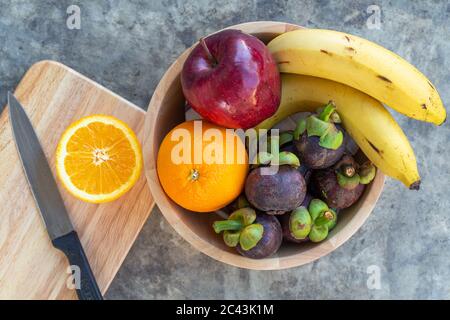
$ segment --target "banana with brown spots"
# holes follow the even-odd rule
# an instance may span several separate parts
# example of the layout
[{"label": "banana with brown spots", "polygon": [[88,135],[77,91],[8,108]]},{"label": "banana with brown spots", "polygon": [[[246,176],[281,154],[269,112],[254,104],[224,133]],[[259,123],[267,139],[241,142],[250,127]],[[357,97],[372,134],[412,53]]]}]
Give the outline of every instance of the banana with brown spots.
[{"label": "banana with brown spots", "polygon": [[316,29],[300,29],[282,34],[271,41],[268,47],[277,61],[281,72],[307,75],[319,77],[342,83],[366,93],[397,111],[409,117],[439,125],[446,120],[446,111],[437,90],[426,76],[405,60],[396,54],[372,42],[356,36],[336,31]]},{"label": "banana with brown spots", "polygon": [[420,184],[420,178],[413,149],[403,131],[392,116],[380,102],[364,93],[348,86],[334,81],[309,76],[289,74],[282,74],[282,99],[278,110],[272,117],[259,124],[256,128],[261,129],[270,129],[277,123],[287,117],[299,112],[314,111],[319,107],[325,105],[328,101],[333,100],[344,127],[366,155],[382,172],[402,182],[411,189],[418,189]]}]

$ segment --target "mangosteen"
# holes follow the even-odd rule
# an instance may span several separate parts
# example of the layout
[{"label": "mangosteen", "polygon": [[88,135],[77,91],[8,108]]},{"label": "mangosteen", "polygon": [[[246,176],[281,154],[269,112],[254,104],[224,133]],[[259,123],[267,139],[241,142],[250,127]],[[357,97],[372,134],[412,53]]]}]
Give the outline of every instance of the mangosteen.
[{"label": "mangosteen", "polygon": [[336,226],[337,222],[337,215],[336,211],[330,208],[326,203],[319,199],[312,199],[308,207],[312,222],[311,230],[309,234],[309,239],[313,242],[320,242],[327,238],[329,232]]},{"label": "mangosteen", "polygon": [[326,106],[318,110],[318,113],[309,115],[308,117],[300,119],[294,132],[294,142],[299,154],[300,162],[310,168],[315,169],[322,169],[327,168],[333,165],[343,156],[346,147],[344,142],[344,130],[336,123],[340,123],[340,118],[334,104],[331,100]]},{"label": "mangosteen", "polygon": [[256,213],[256,211],[250,208],[242,208],[232,213],[227,220],[213,222],[213,227],[216,233],[224,231],[223,238],[226,245],[230,247],[235,247],[238,253],[246,257],[254,259],[260,259],[268,257],[277,252],[282,242],[282,231],[280,223],[276,217],[267,215],[263,213]]},{"label": "mangosteen", "polygon": [[286,151],[280,151],[280,144],[284,145],[290,141],[291,132],[286,132],[281,135],[271,136],[268,141],[271,152],[259,152],[255,161],[253,161],[252,169],[247,177],[245,185],[245,194],[250,204],[259,210],[271,215],[279,215],[297,208],[302,202],[306,193],[306,182],[303,176],[298,170],[300,163],[298,158],[294,153]]},{"label": "mangosteen", "polygon": [[329,231],[333,229],[337,222],[337,215],[336,211],[328,207],[326,203],[319,199],[314,199],[310,196],[307,196],[307,201],[304,201],[300,207],[292,211],[291,213],[281,216],[280,220],[283,231],[283,235],[284,239],[291,242],[299,243],[308,242],[306,241],[319,242],[327,238]]},{"label": "mangosteen", "polygon": [[311,189],[327,203],[330,207],[338,209],[343,209],[351,206],[360,198],[365,188],[365,185],[371,182],[375,178],[376,170],[372,163],[367,162],[360,166],[350,155],[346,155],[332,168],[315,171],[311,178]]},{"label": "mangosteen", "polygon": [[289,165],[283,165],[273,168],[277,170],[266,170],[268,167],[259,167],[252,170],[246,179],[245,188],[245,193],[248,200],[252,206],[269,214],[276,215],[291,211],[300,206],[305,197],[306,191],[306,182],[302,174],[298,171],[296,167]]}]

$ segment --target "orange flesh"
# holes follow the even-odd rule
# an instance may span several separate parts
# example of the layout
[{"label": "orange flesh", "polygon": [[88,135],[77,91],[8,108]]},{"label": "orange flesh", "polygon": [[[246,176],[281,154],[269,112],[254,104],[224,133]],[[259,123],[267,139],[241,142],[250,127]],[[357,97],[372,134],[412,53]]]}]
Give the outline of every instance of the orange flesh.
[{"label": "orange flesh", "polygon": [[111,125],[98,122],[94,122],[84,127],[79,128],[70,139],[67,145],[67,155],[64,161],[65,170],[69,173],[71,182],[78,188],[90,194],[100,194],[111,193],[119,187],[127,182],[132,174],[136,161],[136,156],[130,144],[123,132]]}]

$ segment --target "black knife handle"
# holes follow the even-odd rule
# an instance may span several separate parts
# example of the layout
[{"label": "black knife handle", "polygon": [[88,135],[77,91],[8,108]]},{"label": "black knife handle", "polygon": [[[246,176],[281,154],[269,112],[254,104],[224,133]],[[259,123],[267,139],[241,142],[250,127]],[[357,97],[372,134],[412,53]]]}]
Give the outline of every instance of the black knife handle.
[{"label": "black knife handle", "polygon": [[65,253],[69,261],[70,265],[78,266],[80,270],[80,286],[76,288],[77,293],[79,300],[103,300],[102,295],[99,289],[80,241],[77,232],[73,231],[52,241],[54,246]]}]

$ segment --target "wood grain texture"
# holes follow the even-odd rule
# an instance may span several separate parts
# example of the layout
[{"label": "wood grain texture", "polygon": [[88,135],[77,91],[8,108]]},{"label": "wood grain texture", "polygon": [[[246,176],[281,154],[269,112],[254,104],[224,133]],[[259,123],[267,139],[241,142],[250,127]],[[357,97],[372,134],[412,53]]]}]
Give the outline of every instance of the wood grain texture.
[{"label": "wood grain texture", "polygon": [[[1,204],[0,215],[0,299],[76,299],[76,292],[67,288],[66,283],[69,276],[67,259],[61,252],[53,247],[51,243],[26,181],[14,143],[6,106],[0,117],[0,197]],[[42,61],[32,66],[17,87],[15,94],[24,107],[33,124],[55,176],[55,150],[60,137],[65,128],[74,121],[84,116],[92,114],[106,114],[114,116],[126,122],[136,133],[141,142],[143,137],[144,111],[127,101],[64,65],[51,61]],[[106,291],[147,218],[154,204],[145,178],[142,174],[137,183],[127,194],[115,201],[104,204],[89,204],[76,199],[63,189],[57,181],[68,212],[82,243],[102,293]]]},{"label": "wood grain texture", "polygon": [[[375,180],[369,185],[361,199],[350,208],[343,211],[339,216],[339,222],[330,234],[327,240],[317,244],[308,243],[300,245],[290,244],[284,244],[277,254],[266,259],[256,260],[243,257],[236,253],[234,249],[228,248],[223,242],[222,237],[215,234],[211,226],[213,222],[221,218],[214,214],[200,214],[186,211],[166,196],[159,182],[156,170],[156,163],[157,151],[164,136],[175,126],[184,120],[184,99],[181,88],[180,79],[180,71],[194,44],[175,61],[167,71],[156,88],[149,106],[145,121],[144,158],[144,166],[147,179],[154,198],[162,213],[175,230],[195,248],[215,259],[234,266],[258,270],[275,270],[299,266],[313,261],[331,252],[348,240],[362,225],[373,209],[383,189],[385,176],[378,170]],[[259,37],[262,41],[267,42],[282,33],[300,28],[300,26],[278,22],[251,22],[229,27],[241,30]]]}]

